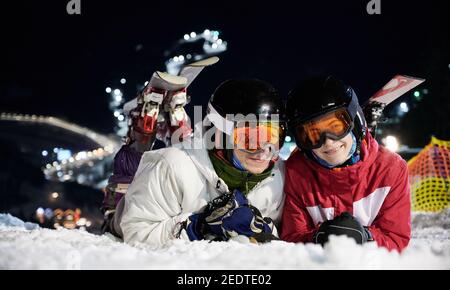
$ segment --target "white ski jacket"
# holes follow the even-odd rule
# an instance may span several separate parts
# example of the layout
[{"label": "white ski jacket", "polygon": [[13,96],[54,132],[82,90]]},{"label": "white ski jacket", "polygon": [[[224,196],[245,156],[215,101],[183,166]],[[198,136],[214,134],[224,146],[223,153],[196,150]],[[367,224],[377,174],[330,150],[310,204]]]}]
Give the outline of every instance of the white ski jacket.
[{"label": "white ski jacket", "polygon": [[[208,202],[223,193],[228,192],[227,186],[223,180],[218,177],[209,158],[207,151],[203,145],[203,149],[182,149],[173,147],[147,152],[143,155],[134,179],[125,195],[123,208],[119,218],[120,227],[123,233],[125,243],[144,243],[156,246],[162,246],[170,240],[175,239],[176,229],[180,222],[185,221],[191,214],[201,212]],[[255,186],[247,195],[250,204],[258,208],[263,216],[272,218],[274,224],[278,226],[281,216],[281,212],[284,201],[283,187],[284,183],[284,162],[280,160],[275,164],[271,175]],[[180,238],[189,240],[185,231],[183,229]]]}]

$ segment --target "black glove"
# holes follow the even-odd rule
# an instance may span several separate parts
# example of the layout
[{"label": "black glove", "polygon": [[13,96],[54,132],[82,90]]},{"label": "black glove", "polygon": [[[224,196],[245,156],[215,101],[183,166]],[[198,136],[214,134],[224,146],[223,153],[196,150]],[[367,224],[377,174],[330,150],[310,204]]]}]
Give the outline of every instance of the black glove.
[{"label": "black glove", "polygon": [[254,235],[249,238],[251,242],[257,243],[257,244],[261,243],[265,243],[270,242],[276,240],[276,241],[280,240],[280,239],[271,233],[268,233],[263,232],[259,233],[255,233]]},{"label": "black glove", "polygon": [[332,220],[328,220],[322,223],[313,238],[314,243],[323,245],[328,242],[329,235],[345,235],[354,239],[358,244],[362,244],[368,241],[373,240],[371,235],[368,229],[362,226],[351,214],[347,212],[343,212],[342,214],[336,217]]}]

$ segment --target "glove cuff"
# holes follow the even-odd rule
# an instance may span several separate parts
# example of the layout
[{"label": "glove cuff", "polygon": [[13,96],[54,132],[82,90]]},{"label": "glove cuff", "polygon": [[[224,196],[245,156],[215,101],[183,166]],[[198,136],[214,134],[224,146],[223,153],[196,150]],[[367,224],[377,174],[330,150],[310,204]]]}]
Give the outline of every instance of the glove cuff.
[{"label": "glove cuff", "polygon": [[372,233],[371,233],[369,228],[368,227],[364,227],[364,230],[367,237],[367,241],[370,242],[370,241],[374,241],[374,239]]},{"label": "glove cuff", "polygon": [[189,218],[182,223],[182,229],[185,229],[189,238],[191,241],[204,239],[204,219],[203,215],[199,214],[194,214],[190,216],[189,217]]}]

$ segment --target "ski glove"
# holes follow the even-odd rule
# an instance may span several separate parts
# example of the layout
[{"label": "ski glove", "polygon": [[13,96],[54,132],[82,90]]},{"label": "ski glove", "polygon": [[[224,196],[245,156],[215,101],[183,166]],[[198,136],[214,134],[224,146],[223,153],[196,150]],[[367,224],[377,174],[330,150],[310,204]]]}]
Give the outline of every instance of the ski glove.
[{"label": "ski glove", "polygon": [[202,213],[194,214],[189,217],[184,227],[186,230],[190,240],[213,239],[226,240],[227,238],[222,228],[222,219],[233,210],[249,203],[243,194],[236,190],[234,193],[226,193],[214,199],[208,203]]},{"label": "ski glove", "polygon": [[361,225],[351,214],[347,212],[343,212],[342,214],[336,217],[332,220],[328,220],[322,223],[313,238],[314,243],[323,245],[327,243],[330,235],[345,235],[354,239],[358,244],[362,244],[368,241],[373,241],[370,231],[366,228]]},{"label": "ski glove", "polygon": [[222,228],[228,238],[235,237],[239,235],[243,235],[253,239],[257,242],[266,242],[279,239],[272,235],[273,227],[273,222],[269,217],[264,218],[258,209],[252,205],[246,204],[229,212],[231,213],[222,219]]},{"label": "ski glove", "polygon": [[270,218],[263,218],[260,212],[256,207],[249,205],[247,198],[239,191],[236,190],[232,193],[226,193],[216,198],[209,202],[202,213],[191,215],[187,221],[185,227],[190,240],[199,240],[203,239],[216,240],[227,240],[231,237],[240,235],[244,235],[252,239],[257,242],[267,242],[273,240],[278,240],[278,238],[272,235],[273,223]]}]

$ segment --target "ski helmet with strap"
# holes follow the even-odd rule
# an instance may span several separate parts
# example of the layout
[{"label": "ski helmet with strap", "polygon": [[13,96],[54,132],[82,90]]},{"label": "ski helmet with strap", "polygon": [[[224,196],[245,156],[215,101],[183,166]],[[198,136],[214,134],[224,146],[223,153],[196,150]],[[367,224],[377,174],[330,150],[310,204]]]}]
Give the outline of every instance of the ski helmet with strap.
[{"label": "ski helmet with strap", "polygon": [[[308,78],[302,81],[295,88],[289,92],[287,103],[288,126],[296,141],[298,147],[305,149],[310,149],[319,148],[324,142],[326,137],[334,139],[340,139],[351,131],[355,134],[358,144],[359,144],[366,134],[367,126],[362,110],[359,104],[358,99],[353,89],[331,75]],[[308,122],[330,114],[346,123],[348,126],[338,134],[328,133],[321,134],[316,143],[306,142],[302,139],[298,132],[303,130],[303,128]]]},{"label": "ski helmet with strap", "polygon": [[278,150],[282,147],[286,132],[286,118],[284,105],[277,91],[272,85],[257,79],[232,79],[224,82],[219,85],[214,92],[209,101],[207,110],[208,118],[217,129],[222,132],[231,137],[236,134],[239,121],[236,116],[247,116],[251,115],[256,116],[256,120],[259,125],[269,123],[277,123],[277,129],[271,132],[276,132],[278,141]]}]

